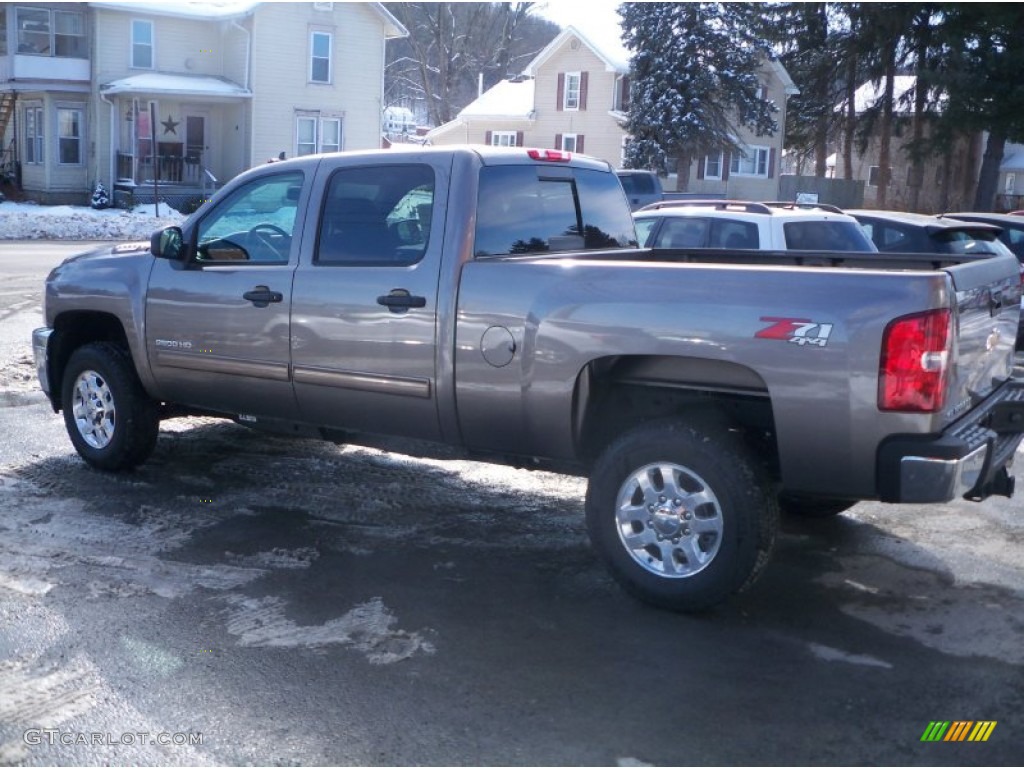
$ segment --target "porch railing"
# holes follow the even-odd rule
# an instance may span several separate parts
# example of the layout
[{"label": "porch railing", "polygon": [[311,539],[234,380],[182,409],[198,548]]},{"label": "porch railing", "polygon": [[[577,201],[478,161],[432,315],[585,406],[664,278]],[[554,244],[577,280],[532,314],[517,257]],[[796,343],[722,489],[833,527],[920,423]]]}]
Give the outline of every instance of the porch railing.
[{"label": "porch railing", "polygon": [[131,181],[137,184],[151,183],[154,179],[160,183],[194,185],[203,185],[205,178],[201,155],[193,154],[182,156],[167,154],[149,155],[137,157],[129,153],[117,151],[116,156],[116,173],[119,181]]}]

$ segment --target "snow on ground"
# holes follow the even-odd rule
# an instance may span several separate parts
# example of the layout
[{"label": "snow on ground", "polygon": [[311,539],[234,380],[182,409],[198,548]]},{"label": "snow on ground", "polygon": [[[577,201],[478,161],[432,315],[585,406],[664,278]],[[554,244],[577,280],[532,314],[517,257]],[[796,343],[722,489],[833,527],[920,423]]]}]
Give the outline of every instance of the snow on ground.
[{"label": "snow on ground", "polygon": [[155,206],[151,204],[137,206],[131,211],[112,208],[95,210],[87,206],[51,206],[5,201],[0,204],[0,240],[46,239],[61,240],[148,240],[153,231],[163,226],[180,223],[186,218],[165,203],[159,203],[160,217],[156,215]]}]

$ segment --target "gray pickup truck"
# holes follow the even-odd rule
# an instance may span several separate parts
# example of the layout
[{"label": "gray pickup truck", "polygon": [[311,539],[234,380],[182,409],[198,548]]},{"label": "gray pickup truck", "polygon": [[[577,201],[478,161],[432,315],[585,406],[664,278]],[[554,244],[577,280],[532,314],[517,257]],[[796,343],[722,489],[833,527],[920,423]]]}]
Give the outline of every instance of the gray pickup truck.
[{"label": "gray pickup truck", "polygon": [[1008,467],[1024,431],[1024,386],[1011,377],[1021,293],[1017,264],[1011,257],[640,250],[622,188],[606,163],[547,150],[460,147],[309,156],[252,169],[232,181],[182,226],[162,229],[146,244],[106,247],[68,260],[49,275],[45,292],[45,326],[33,334],[39,379],[83,460],[102,470],[125,470],[145,461],[155,445],[160,419],[188,413],[218,414],[254,428],[358,443],[361,435],[382,434],[456,445],[475,458],[589,475],[585,506],[589,533],[596,549],[625,589],[649,603],[678,610],[703,610],[753,582],[770,557],[781,506],[817,516],[837,513],[862,499],[926,503],[1013,493]]}]

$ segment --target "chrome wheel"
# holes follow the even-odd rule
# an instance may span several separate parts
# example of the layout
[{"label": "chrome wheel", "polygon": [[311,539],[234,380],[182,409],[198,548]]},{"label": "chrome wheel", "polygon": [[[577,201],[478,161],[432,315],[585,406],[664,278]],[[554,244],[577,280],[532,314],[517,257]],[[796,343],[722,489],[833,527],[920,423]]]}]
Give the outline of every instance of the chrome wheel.
[{"label": "chrome wheel", "polygon": [[704,480],[689,468],[673,463],[659,462],[646,465],[634,470],[620,486],[616,502],[616,526],[620,541],[634,561],[647,571],[664,578],[685,578],[695,575],[708,566],[717,554],[721,545],[724,527],[722,512],[718,499]]},{"label": "chrome wheel", "polygon": [[107,447],[114,437],[116,422],[116,410],[112,393],[104,377],[92,370],[84,370],[79,374],[74,383],[72,397],[72,409],[74,422],[81,437],[91,448],[100,449]]}]

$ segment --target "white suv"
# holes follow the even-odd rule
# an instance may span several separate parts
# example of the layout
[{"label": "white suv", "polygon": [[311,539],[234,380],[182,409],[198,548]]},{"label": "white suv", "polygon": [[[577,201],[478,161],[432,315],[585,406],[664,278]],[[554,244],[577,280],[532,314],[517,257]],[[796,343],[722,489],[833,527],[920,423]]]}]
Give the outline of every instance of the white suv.
[{"label": "white suv", "polygon": [[644,247],[684,249],[714,248],[732,250],[875,252],[876,248],[855,219],[834,206],[783,202],[766,203],[704,200],[664,201],[650,205],[633,213],[639,241]]}]

